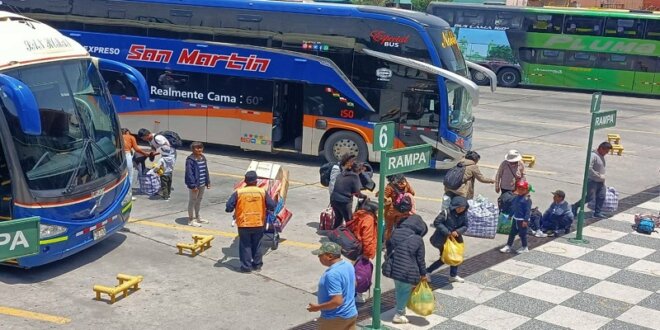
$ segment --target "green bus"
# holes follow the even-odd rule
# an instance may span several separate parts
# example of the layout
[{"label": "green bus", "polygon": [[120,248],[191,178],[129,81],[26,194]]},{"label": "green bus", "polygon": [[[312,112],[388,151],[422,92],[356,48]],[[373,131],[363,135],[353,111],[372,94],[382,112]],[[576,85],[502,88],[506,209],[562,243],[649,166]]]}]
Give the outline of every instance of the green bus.
[{"label": "green bus", "polygon": [[[648,96],[660,96],[660,13],[636,11],[547,7],[519,7],[431,2],[427,9],[428,13],[443,18],[453,27],[465,59],[480,64],[496,72],[499,86],[514,87],[519,85],[567,88],[640,94]],[[471,77],[477,84],[487,84],[488,77],[474,70]]]}]

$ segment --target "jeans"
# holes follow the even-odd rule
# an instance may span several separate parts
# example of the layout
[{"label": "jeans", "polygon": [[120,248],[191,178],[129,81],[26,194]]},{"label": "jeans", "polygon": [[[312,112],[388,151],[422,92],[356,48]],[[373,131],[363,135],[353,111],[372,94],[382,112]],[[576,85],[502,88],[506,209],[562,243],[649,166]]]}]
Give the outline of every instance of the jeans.
[{"label": "jeans", "polygon": [[246,270],[257,269],[263,266],[261,250],[260,251],[261,241],[264,235],[264,227],[245,227],[243,228],[238,228],[239,242],[239,257],[241,264],[241,269]]},{"label": "jeans", "polygon": [[[200,220],[200,214],[199,216],[201,201],[203,197],[206,186],[200,186],[197,190],[189,189],[189,193],[188,214],[190,220],[195,219]],[[193,210],[195,217],[193,219]]]},{"label": "jeans", "polygon": [[[585,201],[585,205],[595,197],[595,203],[594,214],[601,213],[601,210],[606,198],[606,188],[604,182],[599,182],[588,180],[587,187],[587,192]],[[580,200],[573,205],[573,209],[579,209],[582,201]]]},{"label": "jeans", "polygon": [[512,222],[512,226],[509,235],[507,243],[508,246],[512,246],[516,235],[520,235],[521,244],[523,248],[527,247],[527,235],[528,229],[527,227],[523,228],[522,228],[521,224],[523,221],[513,219]]},{"label": "jeans", "polygon": [[396,280],[394,280],[395,288],[396,312],[400,315],[405,315],[406,307],[407,303],[414,288],[414,285]]},{"label": "jeans", "polygon": [[129,184],[131,185],[132,188],[133,184],[134,173],[135,171],[133,165],[133,156],[131,152],[125,152],[126,159],[127,163],[128,177]]},{"label": "jeans", "polygon": [[164,199],[168,199],[170,198],[172,183],[172,173],[168,173],[161,176],[160,175],[161,187],[161,195]]},{"label": "jeans", "polygon": [[342,224],[342,220],[347,222],[352,220],[352,202],[353,201],[346,203],[335,202],[331,202],[331,206],[334,212],[335,216],[335,220],[334,224],[333,229],[338,227]]}]

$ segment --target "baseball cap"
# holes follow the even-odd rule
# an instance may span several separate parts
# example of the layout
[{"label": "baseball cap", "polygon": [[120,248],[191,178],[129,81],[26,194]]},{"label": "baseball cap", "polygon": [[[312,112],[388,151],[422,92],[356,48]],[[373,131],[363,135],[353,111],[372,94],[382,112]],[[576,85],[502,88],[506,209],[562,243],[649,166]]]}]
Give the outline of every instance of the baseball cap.
[{"label": "baseball cap", "polygon": [[324,242],[319,249],[312,251],[312,254],[317,255],[327,254],[340,255],[341,253],[341,247],[337,244],[333,242]]},{"label": "baseball cap", "polygon": [[565,198],[565,192],[561,190],[557,190],[551,193],[554,195],[556,195],[562,198]]},{"label": "baseball cap", "polygon": [[243,180],[247,183],[254,183],[258,181],[258,176],[256,172],[254,171],[249,171],[245,173],[245,180]]}]

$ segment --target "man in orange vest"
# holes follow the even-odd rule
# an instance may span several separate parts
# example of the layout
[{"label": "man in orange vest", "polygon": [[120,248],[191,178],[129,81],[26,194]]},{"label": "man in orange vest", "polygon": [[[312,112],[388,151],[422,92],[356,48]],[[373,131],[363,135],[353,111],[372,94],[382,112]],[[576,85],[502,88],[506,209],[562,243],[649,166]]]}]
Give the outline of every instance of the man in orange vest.
[{"label": "man in orange vest", "polygon": [[261,188],[257,187],[258,176],[255,171],[248,171],[245,175],[245,180],[246,186],[235,191],[226,204],[226,212],[230,213],[236,211],[234,215],[238,229],[239,239],[239,256],[241,264],[240,272],[247,273],[254,271],[260,271],[263,265],[260,247],[261,240],[264,234],[267,212],[275,210],[276,204],[268,194]]}]

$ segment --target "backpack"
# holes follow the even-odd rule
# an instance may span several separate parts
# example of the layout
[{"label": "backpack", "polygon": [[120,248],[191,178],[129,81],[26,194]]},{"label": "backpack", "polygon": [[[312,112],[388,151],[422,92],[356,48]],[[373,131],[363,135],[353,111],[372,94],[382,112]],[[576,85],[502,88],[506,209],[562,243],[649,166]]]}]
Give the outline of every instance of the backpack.
[{"label": "backpack", "polygon": [[157,135],[161,135],[167,139],[171,147],[176,148],[174,149],[179,148],[183,146],[182,140],[178,134],[176,132],[172,131],[163,131],[159,133],[157,133]]},{"label": "backpack", "polygon": [[369,291],[372,281],[373,269],[374,267],[370,260],[364,257],[360,257],[356,262],[354,266],[356,279],[356,292],[361,293]]},{"label": "backpack", "polygon": [[[327,236],[331,242],[336,243],[341,246],[341,252],[347,259],[355,260],[362,255],[362,245],[360,241],[356,237],[346,226],[340,226],[335,229],[329,232]],[[346,225],[349,226],[350,222]]]},{"label": "backpack", "polygon": [[393,208],[399,212],[403,213],[407,213],[411,211],[413,207],[412,195],[410,193],[406,193],[402,191],[394,185],[390,185],[393,187],[395,193],[394,197],[392,201]]},{"label": "backpack", "polygon": [[464,181],[465,167],[463,163],[459,162],[459,163],[448,171],[445,175],[443,181],[444,186],[450,190],[454,190],[458,189],[463,185]]},{"label": "backpack", "polygon": [[655,223],[652,219],[646,218],[642,218],[636,228],[636,229],[639,233],[650,234],[654,232],[655,230]]},{"label": "backpack", "polygon": [[328,187],[330,183],[331,175],[333,167],[338,164],[335,162],[328,162],[321,166],[319,170],[320,180],[321,185],[325,187]]},{"label": "backpack", "polygon": [[510,191],[501,194],[497,201],[498,201],[498,208],[500,212],[510,215],[512,210],[511,209],[513,201],[517,195]]}]

